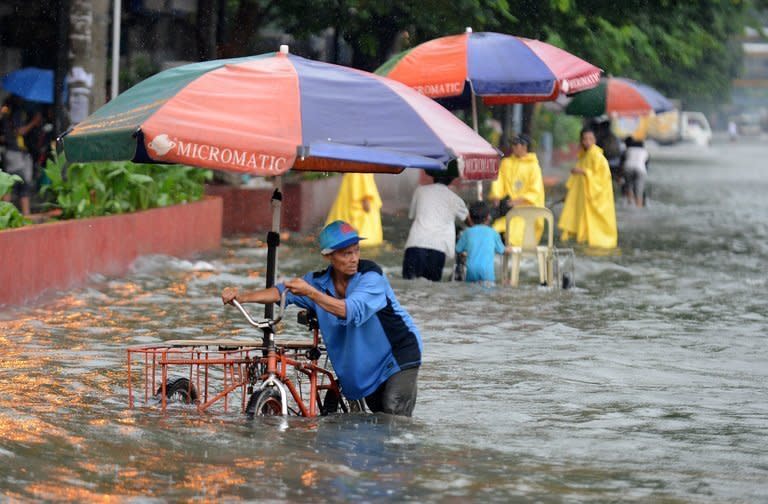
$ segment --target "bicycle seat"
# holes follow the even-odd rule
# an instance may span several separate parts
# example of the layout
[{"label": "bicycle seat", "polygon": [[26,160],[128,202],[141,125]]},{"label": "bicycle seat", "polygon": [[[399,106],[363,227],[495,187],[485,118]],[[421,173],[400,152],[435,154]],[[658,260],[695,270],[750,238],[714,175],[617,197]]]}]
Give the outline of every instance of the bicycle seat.
[{"label": "bicycle seat", "polygon": [[314,311],[305,309],[298,312],[297,317],[297,323],[306,326],[310,330],[317,329],[319,328],[318,321],[317,317]]}]

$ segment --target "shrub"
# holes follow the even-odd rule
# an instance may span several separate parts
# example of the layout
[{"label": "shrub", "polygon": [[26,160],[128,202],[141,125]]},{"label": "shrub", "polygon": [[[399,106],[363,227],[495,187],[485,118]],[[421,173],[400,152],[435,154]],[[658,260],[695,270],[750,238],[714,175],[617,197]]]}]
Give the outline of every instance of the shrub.
[{"label": "shrub", "polygon": [[125,213],[199,200],[204,196],[204,183],[212,177],[211,171],[180,165],[166,165],[136,164],[129,162],[74,163],[68,165],[63,155],[53,154],[46,164],[45,172],[51,183],[42,190],[53,194],[53,205],[61,209],[63,218],[80,218]]},{"label": "shrub", "polygon": [[[28,222],[11,202],[0,201],[0,230],[12,228],[22,227]],[[24,181],[19,175],[12,175],[0,170],[0,199],[8,194],[16,183]]]}]

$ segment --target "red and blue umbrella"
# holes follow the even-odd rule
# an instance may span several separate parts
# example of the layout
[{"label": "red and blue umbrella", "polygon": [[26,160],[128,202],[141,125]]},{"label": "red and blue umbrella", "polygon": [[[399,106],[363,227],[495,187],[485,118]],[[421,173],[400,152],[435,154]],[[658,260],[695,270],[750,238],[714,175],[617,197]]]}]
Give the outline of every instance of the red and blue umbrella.
[{"label": "red and blue umbrella", "polygon": [[473,95],[481,97],[486,104],[501,104],[546,101],[554,100],[560,93],[570,94],[596,86],[600,79],[601,69],[561,49],[540,41],[492,32],[473,32],[468,29],[467,33],[433,39],[395,56],[379,68],[376,72],[406,84],[433,98],[450,98]]},{"label": "red and blue umbrella", "polygon": [[2,78],[2,87],[7,91],[30,101],[50,104],[54,102],[54,74],[53,70],[43,69],[35,67],[29,67],[11,72]]},{"label": "red and blue umbrella", "polygon": [[290,169],[321,171],[395,172],[407,167],[440,170],[455,160],[463,176],[478,179],[495,177],[498,169],[499,152],[443,107],[406,86],[392,80],[354,69],[305,59],[282,51],[265,55],[197,63],[166,70],[134,86],[98,110],[62,137],[68,160],[75,162],[114,160],[132,160],[138,162],[177,163],[268,176],[281,174]]}]

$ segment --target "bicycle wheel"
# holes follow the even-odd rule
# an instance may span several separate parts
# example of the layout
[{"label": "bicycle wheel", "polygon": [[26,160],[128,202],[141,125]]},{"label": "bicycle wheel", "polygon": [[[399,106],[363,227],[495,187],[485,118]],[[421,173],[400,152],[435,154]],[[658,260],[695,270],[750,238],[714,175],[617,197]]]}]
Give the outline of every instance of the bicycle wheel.
[{"label": "bicycle wheel", "polygon": [[246,416],[251,419],[255,416],[282,416],[282,401],[280,393],[276,388],[267,388],[252,394],[246,407]]},{"label": "bicycle wheel", "polygon": [[[166,397],[171,401],[175,400],[185,404],[192,404],[197,402],[198,398],[198,394],[194,385],[190,383],[190,379],[183,377],[177,377],[175,378],[169,378],[166,384]],[[158,388],[155,397],[160,397],[162,390],[162,386]]]}]

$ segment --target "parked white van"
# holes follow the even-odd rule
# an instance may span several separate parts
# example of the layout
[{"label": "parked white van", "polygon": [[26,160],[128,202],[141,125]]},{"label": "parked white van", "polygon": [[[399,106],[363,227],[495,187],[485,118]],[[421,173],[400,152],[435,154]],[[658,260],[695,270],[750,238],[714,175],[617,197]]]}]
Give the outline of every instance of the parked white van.
[{"label": "parked white van", "polygon": [[654,140],[660,144],[672,144],[680,142],[688,142],[707,147],[712,141],[712,131],[706,117],[703,113],[694,111],[681,111],[674,110],[648,117],[647,138]]}]

